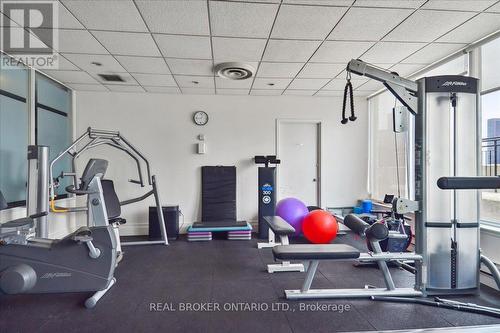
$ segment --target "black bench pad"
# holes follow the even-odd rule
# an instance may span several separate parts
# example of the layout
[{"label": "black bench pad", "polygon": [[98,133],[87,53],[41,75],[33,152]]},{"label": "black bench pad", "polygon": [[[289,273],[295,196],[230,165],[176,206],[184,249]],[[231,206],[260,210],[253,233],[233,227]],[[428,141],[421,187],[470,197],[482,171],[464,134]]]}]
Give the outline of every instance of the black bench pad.
[{"label": "black bench pad", "polygon": [[275,259],[286,260],[324,260],[347,259],[354,259],[359,258],[360,252],[355,248],[351,246],[342,244],[296,244],[292,245],[281,245],[273,248],[273,254]]},{"label": "black bench pad", "polygon": [[269,227],[275,234],[280,235],[291,235],[295,234],[295,230],[293,226],[292,226],[288,223],[282,218],[278,216],[265,216],[264,219],[268,225]]}]

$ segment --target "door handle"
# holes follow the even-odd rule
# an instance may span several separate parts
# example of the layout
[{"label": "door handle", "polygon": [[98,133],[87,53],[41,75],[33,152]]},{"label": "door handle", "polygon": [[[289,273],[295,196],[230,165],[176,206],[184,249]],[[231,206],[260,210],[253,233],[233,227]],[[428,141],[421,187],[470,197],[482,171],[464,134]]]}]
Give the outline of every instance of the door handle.
[{"label": "door handle", "polygon": [[318,180],[315,178],[311,181],[316,182]]}]

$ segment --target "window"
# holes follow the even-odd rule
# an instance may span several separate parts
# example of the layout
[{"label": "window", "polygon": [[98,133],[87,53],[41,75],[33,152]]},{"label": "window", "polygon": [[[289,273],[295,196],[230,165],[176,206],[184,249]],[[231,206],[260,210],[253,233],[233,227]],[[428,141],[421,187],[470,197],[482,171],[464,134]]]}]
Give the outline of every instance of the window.
[{"label": "window", "polygon": [[481,72],[482,90],[483,92],[500,88],[500,46],[500,38],[498,38],[486,44],[481,47],[481,60],[482,74]]},{"label": "window", "polygon": [[372,198],[382,200],[385,194],[391,194],[398,195],[399,192],[402,197],[406,197],[407,193],[406,189],[407,185],[406,179],[407,175],[406,170],[406,162],[405,153],[408,147],[407,142],[408,133],[393,133],[393,112],[392,110],[395,105],[395,97],[387,91],[369,100],[369,109],[371,130],[370,135],[371,166],[370,170],[371,178],[371,184],[370,185]]},{"label": "window", "polygon": [[[10,206],[20,206],[25,204],[26,196],[27,172],[27,145],[34,144],[50,146],[50,158],[54,158],[60,151],[70,144],[72,137],[72,114],[71,91],[47,77],[21,65],[14,66],[11,62],[3,61],[8,57],[0,52],[0,190],[5,197]],[[30,111],[30,104],[29,84],[31,75],[35,75],[35,82],[36,88],[34,96],[36,108]],[[56,174],[63,170],[69,170],[69,159],[58,164],[60,170],[54,170]],[[70,179],[66,178],[57,191],[63,192]],[[31,143],[30,138],[35,138]]]},{"label": "window", "polygon": [[[402,197],[407,197],[409,185],[408,179],[412,179],[413,168],[408,168],[407,164],[413,153],[413,134],[412,121],[413,117],[409,115],[409,126],[410,130],[406,133],[401,133],[395,134],[393,131],[393,115],[392,108],[400,103],[395,103],[395,98],[390,92],[386,91],[369,99],[369,111],[370,151],[369,174],[370,172],[369,192],[374,200],[382,200],[385,194],[391,194],[398,195],[398,191]],[[453,59],[429,71],[423,73],[410,79],[416,79],[427,76],[446,75],[456,74],[457,75],[467,75],[468,71],[468,56],[464,55]]]},{"label": "window", "polygon": [[[482,120],[482,155],[481,159],[483,175],[490,176],[500,176],[500,77],[498,74],[500,71],[500,38],[481,46],[482,88],[481,104]],[[481,192],[481,220],[493,223],[500,223],[500,192],[497,190],[490,190]]]},{"label": "window", "polygon": [[[50,152],[49,159],[52,160],[71,143],[71,91],[41,74],[37,73],[36,78],[36,145],[42,145],[49,146]],[[69,155],[55,165],[54,175],[58,175],[63,171],[67,171],[71,169]],[[60,186],[56,189],[56,194],[60,194],[65,193],[65,187],[71,183],[70,179],[67,177],[60,181]]]},{"label": "window", "polygon": [[0,163],[0,190],[9,204],[14,206],[24,204],[26,196],[27,166],[26,155],[26,151],[28,143],[28,109],[26,101],[28,88],[28,70],[21,66],[15,67],[3,65],[4,56],[0,54]]}]

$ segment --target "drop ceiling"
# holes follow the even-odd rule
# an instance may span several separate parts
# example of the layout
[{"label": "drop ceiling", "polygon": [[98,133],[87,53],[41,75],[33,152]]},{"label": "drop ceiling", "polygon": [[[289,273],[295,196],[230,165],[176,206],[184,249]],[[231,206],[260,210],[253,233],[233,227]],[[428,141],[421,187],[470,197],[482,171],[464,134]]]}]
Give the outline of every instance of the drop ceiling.
[{"label": "drop ceiling", "polygon": [[[166,1],[136,0],[60,0],[59,13],[59,69],[43,71],[77,91],[145,92],[175,94],[270,95],[341,96],[344,84],[346,63],[352,58],[359,58],[405,75],[411,74],[483,37],[500,29],[500,0],[250,0],[246,1],[214,0],[170,0]],[[214,77],[213,65],[226,61],[245,61],[256,68],[257,74],[249,80],[235,81]],[[358,95],[368,95],[381,88],[380,83],[357,77],[353,82]],[[102,73],[118,73],[126,82],[116,83],[105,82],[98,76]]]}]

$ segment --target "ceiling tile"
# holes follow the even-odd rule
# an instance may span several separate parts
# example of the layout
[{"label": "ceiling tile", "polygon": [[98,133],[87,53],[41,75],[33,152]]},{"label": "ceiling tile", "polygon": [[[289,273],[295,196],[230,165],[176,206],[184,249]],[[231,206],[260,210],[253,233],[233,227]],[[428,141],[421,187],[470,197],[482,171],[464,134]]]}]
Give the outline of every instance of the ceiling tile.
[{"label": "ceiling tile", "polygon": [[302,96],[313,96],[317,91],[317,90],[293,89],[288,89],[283,92],[283,95],[287,95]]},{"label": "ceiling tile", "polygon": [[437,40],[440,42],[447,42],[470,43],[474,42],[489,34],[494,32],[500,29],[500,14],[490,13],[482,13],[477,16],[466,22],[462,25],[453,30],[439,39]]},{"label": "ceiling tile", "polygon": [[215,89],[213,88],[183,88],[181,89],[183,94],[194,95],[214,95],[215,93]]},{"label": "ceiling tile", "polygon": [[278,78],[264,78],[256,77],[253,84],[252,89],[272,89],[274,90],[279,89],[283,90],[284,89],[289,85],[292,79]]},{"label": "ceiling tile", "polygon": [[258,61],[261,59],[266,43],[266,39],[231,38],[213,37],[212,41],[214,56],[214,60],[222,62],[227,61]]},{"label": "ceiling tile", "polygon": [[[70,13],[66,7],[61,5],[62,6],[58,6],[58,29],[85,29],[85,28],[74,16],[74,15]],[[108,90],[103,87],[106,91]]]},{"label": "ceiling tile", "polygon": [[212,33],[215,36],[228,36],[243,37],[268,38],[279,4],[246,3],[232,2],[220,2],[210,1],[210,10]]},{"label": "ceiling tile", "polygon": [[252,89],[250,93],[250,95],[263,96],[278,96],[282,95],[283,91],[283,89]]},{"label": "ceiling tile", "polygon": [[288,62],[303,62],[307,61],[318,47],[321,43],[318,41],[310,41],[288,40],[270,40],[265,51],[263,59],[265,61]]},{"label": "ceiling tile", "polygon": [[[327,85],[322,88],[322,90],[331,90],[344,91],[346,84],[346,79],[342,79],[338,78],[340,79],[334,79],[330,81]],[[353,87],[358,86],[368,81],[367,79],[358,78],[354,78],[350,80],[353,86]]]},{"label": "ceiling tile", "polygon": [[391,71],[398,73],[401,77],[407,77],[417,71],[425,67],[425,65],[419,64],[403,64],[399,63],[401,64],[397,64],[390,68],[390,72]]},{"label": "ceiling tile", "polygon": [[73,90],[78,91],[101,91],[108,92],[109,90],[104,86],[100,84],[71,84],[69,85]]},{"label": "ceiling tile", "polygon": [[123,81],[107,81],[105,80],[100,76],[98,74],[102,73],[106,74],[106,72],[102,72],[98,73],[90,73],[92,76],[94,78],[99,82],[107,86],[114,85],[136,86],[139,83],[128,73],[119,73],[116,75],[119,75],[122,80]]},{"label": "ceiling tile", "polygon": [[249,93],[249,89],[223,89],[217,88],[217,95],[248,95]]},{"label": "ceiling tile", "polygon": [[157,93],[176,94],[180,94],[181,92],[179,88],[177,87],[165,87],[147,86],[143,86],[143,88],[148,92],[153,93]]},{"label": "ceiling tile", "polygon": [[411,14],[414,10],[408,9],[369,8],[351,8],[347,14],[342,19],[329,36],[328,40],[355,40],[378,41],[403,20]]},{"label": "ceiling tile", "polygon": [[380,42],[368,51],[362,56],[362,60],[371,63],[386,63],[393,64],[399,62],[410,55],[426,45],[425,43],[413,43],[391,42]]},{"label": "ceiling tile", "polygon": [[325,39],[335,25],[346,11],[349,7],[332,7],[310,6],[297,6],[283,5],[280,10],[272,31],[272,38],[278,38],[301,39],[312,39],[321,40]]},{"label": "ceiling tile", "polygon": [[318,90],[322,88],[323,86],[329,82],[329,79],[319,79],[301,78],[297,78],[292,81],[288,88],[288,89],[307,90],[314,90],[312,89]]},{"label": "ceiling tile", "polygon": [[358,58],[375,43],[371,42],[337,41],[326,41],[318,50],[311,59],[310,61],[313,62],[340,63],[346,63],[352,59]]},{"label": "ceiling tile", "polygon": [[210,37],[192,36],[168,35],[163,35],[155,34],[154,37],[164,57],[200,59],[212,59],[212,54],[210,42]]},{"label": "ceiling tile", "polygon": [[369,82],[358,84],[353,88],[358,91],[377,91],[384,88],[384,86],[381,82],[370,79],[372,80],[367,81]]},{"label": "ceiling tile", "polygon": [[109,30],[118,31],[134,31],[147,32],[147,28],[144,23],[137,9],[132,0],[122,0],[118,1],[106,0],[90,0],[84,1],[62,0],[63,4],[84,24],[87,29]]},{"label": "ceiling tile", "polygon": [[[53,69],[57,70],[66,70],[77,71],[81,70],[61,55],[58,55],[58,67]],[[33,66],[34,68],[38,68],[38,66]]]},{"label": "ceiling tile", "polygon": [[172,73],[175,74],[193,75],[208,76],[213,75],[213,64],[211,60],[200,60],[178,59],[174,59],[168,58],[170,59],[166,59]]},{"label": "ceiling tile", "polygon": [[118,55],[154,56],[161,56],[161,55],[150,33],[131,33],[117,32],[97,31],[93,31],[94,36],[100,41],[111,54]]},{"label": "ceiling tile", "polygon": [[163,1],[137,0],[135,1],[141,12],[151,32],[164,33],[202,35],[209,35],[208,7],[205,1],[195,1],[175,0]]},{"label": "ceiling tile", "polygon": [[333,6],[350,6],[353,4],[354,0],[283,0],[283,3],[288,4],[299,4],[312,5]]},{"label": "ceiling tile", "polygon": [[113,92],[145,92],[145,91],[141,86],[135,85],[107,85],[105,86]]},{"label": "ceiling tile", "polygon": [[453,53],[467,45],[465,44],[454,44],[432,43],[420,50],[410,56],[402,61],[403,63],[422,64],[429,64],[439,60]]},{"label": "ceiling tile", "polygon": [[59,30],[59,44],[58,51],[63,52],[77,53],[100,54],[110,54],[88,31],[84,30]]},{"label": "ceiling tile", "polygon": [[[127,71],[110,55],[99,55],[77,54],[64,54],[62,55],[82,69],[91,73],[95,73],[116,72],[118,73]],[[92,62],[100,63],[101,66],[94,65]]]},{"label": "ceiling tile", "polygon": [[176,74],[175,79],[179,87],[184,88],[182,87],[190,88],[188,87],[195,88],[214,88],[214,78],[210,76],[187,76],[177,75]]},{"label": "ceiling tile", "polygon": [[469,12],[447,11],[425,10],[418,10],[412,15],[397,27],[382,40],[387,41],[397,41],[430,42],[458,26],[476,14]]},{"label": "ceiling tile", "polygon": [[500,13],[500,2],[491,7],[486,10],[488,12],[495,12]]},{"label": "ceiling tile", "polygon": [[43,72],[57,80],[69,84],[73,83],[90,84],[98,84],[98,82],[91,76],[87,73],[82,71],[62,71],[48,70],[44,70]]},{"label": "ceiling tile", "polygon": [[142,57],[122,56],[115,56],[122,66],[126,70],[131,73],[159,74],[171,74],[163,58]]},{"label": "ceiling tile", "polygon": [[354,96],[357,97],[366,97],[376,92],[377,91],[369,91],[355,90],[354,92]]},{"label": "ceiling tile", "polygon": [[307,63],[301,71],[298,76],[300,78],[333,78],[343,71],[346,67],[346,64],[339,64],[317,63]]},{"label": "ceiling tile", "polygon": [[216,78],[216,86],[218,90],[219,88],[226,89],[249,89],[252,85],[252,79],[240,80],[230,80],[225,78],[217,77]]},{"label": "ceiling tile", "polygon": [[343,97],[343,91],[342,91],[322,90],[320,91],[319,91],[313,96],[326,97]]},{"label": "ceiling tile", "polygon": [[434,9],[447,10],[451,9],[461,11],[459,10],[470,11],[474,11],[479,12],[484,10],[494,4],[498,0],[476,0],[472,1],[456,0],[430,0],[421,7],[427,9]]},{"label": "ceiling tile", "polygon": [[[248,2],[265,3],[278,3],[278,4],[282,1],[280,0],[250,0],[252,1],[246,0],[227,0],[225,1],[236,2]],[[213,1],[219,1],[217,0],[210,0]]]},{"label": "ceiling tile", "polygon": [[358,0],[352,5],[355,6],[377,7],[396,8],[411,8],[415,9],[419,7],[428,0]]},{"label": "ceiling tile", "polygon": [[295,77],[300,70],[304,65],[304,63],[273,63],[261,62],[258,71],[257,76],[265,78],[291,78]]},{"label": "ceiling tile", "polygon": [[147,86],[177,86],[174,80],[172,75],[166,75],[144,74],[133,74],[133,76],[139,83],[139,84]]}]

